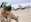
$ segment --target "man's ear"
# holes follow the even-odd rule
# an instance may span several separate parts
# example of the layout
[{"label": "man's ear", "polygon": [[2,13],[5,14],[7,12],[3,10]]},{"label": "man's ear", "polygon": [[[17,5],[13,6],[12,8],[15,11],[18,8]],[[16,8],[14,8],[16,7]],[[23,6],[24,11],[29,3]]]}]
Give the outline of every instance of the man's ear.
[{"label": "man's ear", "polygon": [[4,11],[2,7],[1,10],[2,13]]}]

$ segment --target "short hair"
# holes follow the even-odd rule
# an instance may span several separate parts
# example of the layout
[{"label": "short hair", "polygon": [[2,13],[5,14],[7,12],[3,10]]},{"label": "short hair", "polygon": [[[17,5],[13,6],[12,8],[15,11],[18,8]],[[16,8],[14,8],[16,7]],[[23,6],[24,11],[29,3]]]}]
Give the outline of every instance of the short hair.
[{"label": "short hair", "polygon": [[3,7],[4,10],[6,10],[10,11],[11,9],[11,5],[10,7],[6,8],[8,7]]},{"label": "short hair", "polygon": [[[11,9],[11,5],[9,6],[5,6],[7,5],[3,3],[5,2],[2,2],[1,7],[5,10],[6,10],[10,11]],[[3,4],[4,4],[4,5],[3,6]]]}]

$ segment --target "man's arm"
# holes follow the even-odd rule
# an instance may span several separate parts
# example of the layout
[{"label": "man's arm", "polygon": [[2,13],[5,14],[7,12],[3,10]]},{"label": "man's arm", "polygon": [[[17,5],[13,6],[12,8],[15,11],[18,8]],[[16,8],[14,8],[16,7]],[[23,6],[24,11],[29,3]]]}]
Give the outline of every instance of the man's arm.
[{"label": "man's arm", "polygon": [[14,18],[16,21],[17,22],[18,22],[18,17],[12,14],[11,16],[13,20]]},{"label": "man's arm", "polygon": [[0,22],[1,22],[2,18],[1,17],[1,9],[0,11]]},{"label": "man's arm", "polygon": [[0,22],[3,22],[1,20],[0,18]]}]

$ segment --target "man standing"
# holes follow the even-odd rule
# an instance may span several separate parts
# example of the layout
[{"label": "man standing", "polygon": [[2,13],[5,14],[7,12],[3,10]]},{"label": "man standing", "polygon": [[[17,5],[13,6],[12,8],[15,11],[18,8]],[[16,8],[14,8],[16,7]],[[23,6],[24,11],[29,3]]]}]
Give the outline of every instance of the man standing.
[{"label": "man standing", "polygon": [[0,22],[11,22],[11,19],[15,19],[16,21],[17,22],[18,22],[18,17],[17,17],[11,13],[11,7],[10,3],[6,2],[3,2],[1,6],[2,7],[0,17]]}]

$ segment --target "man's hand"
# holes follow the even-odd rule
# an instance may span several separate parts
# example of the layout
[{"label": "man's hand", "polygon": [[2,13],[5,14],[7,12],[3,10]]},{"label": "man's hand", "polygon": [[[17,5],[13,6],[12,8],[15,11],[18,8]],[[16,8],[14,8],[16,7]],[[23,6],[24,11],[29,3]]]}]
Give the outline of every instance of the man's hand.
[{"label": "man's hand", "polygon": [[18,22],[18,16],[16,16],[12,14],[11,16],[13,20],[14,18],[16,21],[17,22]]}]

